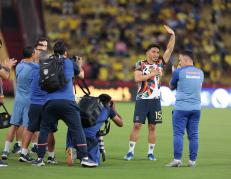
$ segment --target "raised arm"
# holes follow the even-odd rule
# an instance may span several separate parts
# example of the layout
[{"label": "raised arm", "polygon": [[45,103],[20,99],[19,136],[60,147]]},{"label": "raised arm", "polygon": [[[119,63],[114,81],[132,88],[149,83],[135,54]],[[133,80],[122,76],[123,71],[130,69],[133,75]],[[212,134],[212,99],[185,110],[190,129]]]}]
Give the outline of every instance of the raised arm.
[{"label": "raised arm", "polygon": [[175,44],[175,33],[169,26],[165,25],[164,26],[164,27],[168,34],[169,33],[171,35],[170,39],[168,43],[167,48],[163,55],[163,58],[166,64],[167,64],[170,58],[174,48]]},{"label": "raised arm", "polygon": [[10,75],[10,71],[12,67],[16,64],[17,60],[16,61],[13,57],[12,59],[5,60],[5,63],[2,65],[0,65],[0,77],[2,77],[4,79],[9,79]]}]

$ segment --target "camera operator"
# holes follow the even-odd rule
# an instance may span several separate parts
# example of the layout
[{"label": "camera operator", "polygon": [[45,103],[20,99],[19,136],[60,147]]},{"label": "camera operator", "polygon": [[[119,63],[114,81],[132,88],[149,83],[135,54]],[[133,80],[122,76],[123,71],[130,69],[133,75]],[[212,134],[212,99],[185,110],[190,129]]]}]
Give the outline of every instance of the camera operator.
[{"label": "camera operator", "polygon": [[[86,136],[88,148],[88,157],[99,165],[100,163],[100,145],[98,137],[98,132],[102,126],[104,122],[111,118],[112,120],[117,126],[122,127],[123,125],[123,120],[121,116],[116,112],[115,105],[111,98],[112,97],[107,94],[101,94],[100,96],[99,94],[99,99],[102,103],[104,107],[103,108],[96,121],[96,124],[90,127],[84,128],[83,129]],[[73,149],[72,149],[74,145],[72,143],[72,135],[68,129],[67,135],[67,139],[66,143],[67,147],[67,159],[66,161],[69,166],[73,165],[73,161],[74,159],[72,153],[73,155]],[[78,153],[77,151],[77,155],[79,155]]]},{"label": "camera operator", "polygon": [[55,91],[47,94],[47,101],[44,107],[41,121],[39,138],[38,143],[38,156],[37,160],[33,162],[33,165],[38,166],[45,166],[44,159],[46,150],[48,134],[52,126],[53,127],[57,124],[58,120],[62,119],[68,127],[73,137],[73,141],[75,148],[79,151],[81,161],[81,165],[87,167],[95,167],[97,164],[88,158],[86,138],[82,127],[80,117],[79,108],[75,101],[75,97],[74,97],[72,80],[75,75],[83,79],[84,75],[82,68],[68,58],[67,57],[67,47],[61,40],[55,43],[53,48],[54,54],[64,59],[63,67],[64,71],[65,78],[67,82],[62,88]]}]

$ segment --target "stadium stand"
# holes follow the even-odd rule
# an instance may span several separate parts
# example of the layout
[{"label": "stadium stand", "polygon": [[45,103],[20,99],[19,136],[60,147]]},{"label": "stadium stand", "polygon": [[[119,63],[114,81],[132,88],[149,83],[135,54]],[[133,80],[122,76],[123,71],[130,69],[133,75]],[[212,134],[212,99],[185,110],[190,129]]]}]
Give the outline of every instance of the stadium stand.
[{"label": "stadium stand", "polygon": [[[231,15],[231,2],[227,0],[204,0],[196,1],[190,0],[186,1],[182,0],[101,0],[94,1],[90,0],[34,0],[29,3],[25,0],[17,1],[11,0],[0,3],[1,21],[1,28],[8,52],[10,57],[15,57],[20,60],[21,48],[25,45],[33,45],[36,39],[42,35],[47,35],[52,42],[58,39],[62,39],[69,43],[71,55],[81,55],[86,58],[84,67],[86,74],[86,78],[90,80],[111,81],[133,81],[133,67],[136,61],[145,57],[145,48],[151,43],[155,43],[160,44],[164,51],[168,38],[162,26],[163,24],[167,24],[175,29],[176,33],[176,44],[174,52],[171,59],[171,63],[175,63],[178,51],[184,48],[192,49],[197,57],[196,66],[203,68],[206,76],[206,82],[210,84],[230,86],[231,64],[231,48],[230,41],[231,23],[230,19]],[[171,69],[169,64],[163,82],[168,83],[171,75]]]},{"label": "stadium stand", "polygon": [[[162,24],[168,24],[176,30],[176,34],[177,40],[174,54],[171,60],[174,63],[178,51],[184,48],[191,49],[196,53],[197,57],[196,66],[202,67],[205,72],[207,82],[216,83],[228,83],[231,81],[227,78],[230,74],[231,62],[230,50],[231,50],[229,33],[231,32],[231,25],[230,21],[231,5],[231,1],[219,0],[215,1],[209,0],[195,1],[173,0],[166,1],[162,0],[99,0],[95,1],[87,0],[64,0],[60,1],[52,0],[44,0],[45,12],[45,21],[48,37],[53,41],[60,38],[68,42],[72,49],[72,54],[81,54],[85,56],[87,60],[85,67],[88,79],[111,80],[118,80],[129,81],[133,79],[132,69],[134,64],[138,59],[143,58],[144,52],[149,43],[156,43],[161,45],[164,49],[166,45],[168,37],[163,32]],[[163,81],[169,81],[170,70],[169,69]]]}]

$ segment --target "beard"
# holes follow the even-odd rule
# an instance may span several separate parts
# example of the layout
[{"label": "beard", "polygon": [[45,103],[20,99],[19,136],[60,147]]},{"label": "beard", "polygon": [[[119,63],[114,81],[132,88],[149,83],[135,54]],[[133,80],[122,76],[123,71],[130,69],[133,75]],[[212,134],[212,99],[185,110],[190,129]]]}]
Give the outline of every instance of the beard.
[{"label": "beard", "polygon": [[158,61],[159,58],[157,57],[153,57],[152,60],[153,61],[155,62]]}]

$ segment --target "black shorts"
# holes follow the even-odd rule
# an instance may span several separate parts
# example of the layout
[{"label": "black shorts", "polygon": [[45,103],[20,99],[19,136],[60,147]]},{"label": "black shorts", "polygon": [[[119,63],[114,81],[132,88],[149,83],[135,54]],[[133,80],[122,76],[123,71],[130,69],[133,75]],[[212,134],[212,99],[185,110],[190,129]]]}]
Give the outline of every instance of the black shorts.
[{"label": "black shorts", "polygon": [[28,127],[28,131],[33,132],[39,131],[40,129],[41,118],[41,114],[43,109],[43,105],[35,104],[31,104],[29,108],[28,116],[29,118]]},{"label": "black shorts", "polygon": [[[28,116],[29,118],[28,127],[28,131],[33,132],[40,131],[41,118],[43,109],[43,105],[35,104],[31,104],[29,108]],[[57,123],[54,124],[53,123],[51,127],[50,125],[50,131],[52,132],[56,132],[57,130]]]},{"label": "black shorts", "polygon": [[148,120],[148,124],[151,124],[162,123],[162,115],[161,104],[160,99],[139,99],[141,100],[136,100],[134,115],[133,122],[136,123],[140,123],[145,124],[146,117]]}]

